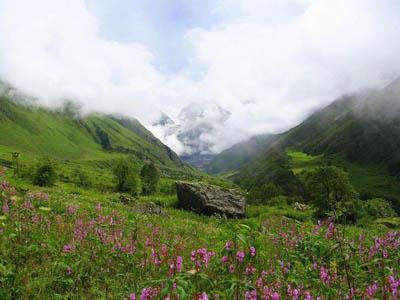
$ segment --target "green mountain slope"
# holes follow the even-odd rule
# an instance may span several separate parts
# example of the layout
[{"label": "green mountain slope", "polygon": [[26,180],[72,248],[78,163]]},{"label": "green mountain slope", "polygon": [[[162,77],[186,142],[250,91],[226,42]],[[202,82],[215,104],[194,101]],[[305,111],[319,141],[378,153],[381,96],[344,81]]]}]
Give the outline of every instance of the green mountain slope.
[{"label": "green mountain slope", "polygon": [[[376,91],[363,95],[354,95],[343,97],[325,108],[315,113],[298,126],[277,136],[273,143],[264,149],[263,153],[244,166],[239,169],[234,178],[235,182],[248,189],[268,182],[272,182],[282,187],[286,194],[291,195],[294,191],[287,188],[287,182],[291,182],[299,169],[298,163],[307,155],[314,158],[318,156],[318,164],[331,164],[340,166],[350,173],[353,183],[364,198],[373,197],[383,197],[391,201],[398,210],[400,210],[400,190],[399,186],[400,164],[400,82],[396,81],[381,91]],[[303,169],[308,169],[316,165],[314,159],[312,165],[308,164]],[[293,156],[291,150],[301,155]],[[292,165],[295,160],[295,166]]]},{"label": "green mountain slope", "polygon": [[267,146],[272,144],[276,137],[275,135],[267,134],[255,136],[243,142],[236,144],[230,148],[223,151],[214,157],[203,169],[207,172],[213,174],[231,171],[241,167],[249,162],[257,156],[261,154],[265,150]]},{"label": "green mountain slope", "polygon": [[166,171],[189,173],[199,173],[183,162],[174,152],[163,144],[135,119],[99,114],[93,114],[86,116],[79,116],[66,110],[52,110],[26,105],[18,104],[6,96],[1,96],[0,101],[0,157],[4,160],[10,159],[10,152],[20,152],[26,160],[42,157],[51,157],[61,161],[94,162],[109,161],[122,154],[128,154],[136,156],[140,161],[150,160]]}]

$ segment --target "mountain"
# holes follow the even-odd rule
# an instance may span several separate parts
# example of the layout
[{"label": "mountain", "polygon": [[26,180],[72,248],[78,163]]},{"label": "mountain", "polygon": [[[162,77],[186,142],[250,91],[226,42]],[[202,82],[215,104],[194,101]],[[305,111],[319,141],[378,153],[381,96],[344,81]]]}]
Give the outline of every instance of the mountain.
[{"label": "mountain", "polygon": [[214,174],[231,171],[235,170],[248,163],[253,159],[265,151],[268,145],[272,145],[277,136],[270,134],[265,134],[252,137],[246,141],[238,143],[231,147],[214,156],[202,169],[209,173]]},{"label": "mountain", "polygon": [[219,126],[223,126],[225,122],[229,119],[230,115],[229,111],[219,106],[204,106],[203,104],[195,103],[182,109],[174,119],[164,113],[161,114],[157,121],[152,124],[153,128],[162,133],[166,140],[172,137],[181,144],[183,149],[180,155],[181,159],[195,167],[204,170],[214,156],[212,149],[215,144],[210,142],[209,135],[216,130]]},{"label": "mountain", "polygon": [[400,79],[381,90],[344,96],[323,109],[316,112],[299,125],[275,137],[263,150],[260,155],[238,169],[234,177],[234,181],[246,189],[250,189],[268,182],[272,182],[279,186],[289,195],[295,194],[299,192],[297,184],[286,184],[295,182],[294,177],[299,177],[301,172],[316,165],[316,163],[337,165],[350,173],[352,182],[360,193],[362,198],[383,197],[391,201],[396,208],[400,209],[400,140]]},{"label": "mountain", "polygon": [[15,100],[13,96],[3,90],[3,94],[0,98],[0,158],[3,162],[9,160],[12,152],[20,152],[23,158],[29,158],[51,157],[60,161],[85,162],[90,162],[94,164],[103,164],[111,161],[119,155],[129,155],[134,156],[140,161],[152,161],[166,174],[176,173],[189,174],[199,173],[181,160],[178,155],[160,141],[137,120],[116,115],[110,115],[94,113],[87,115],[80,115],[78,110],[68,102],[62,109],[47,109],[30,104],[31,101]]}]

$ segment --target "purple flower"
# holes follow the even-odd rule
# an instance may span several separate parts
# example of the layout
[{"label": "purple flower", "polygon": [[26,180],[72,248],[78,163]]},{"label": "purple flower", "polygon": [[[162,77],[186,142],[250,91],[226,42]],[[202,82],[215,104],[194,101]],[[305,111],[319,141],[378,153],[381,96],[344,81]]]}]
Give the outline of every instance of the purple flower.
[{"label": "purple flower", "polygon": [[233,243],[232,241],[227,241],[225,245],[225,249],[229,251],[230,250],[232,249]]},{"label": "purple flower", "polygon": [[369,297],[373,297],[377,291],[378,290],[378,286],[376,280],[372,285],[368,287],[367,288],[366,292]]},{"label": "purple flower", "polygon": [[2,210],[3,214],[8,214],[9,212],[9,207],[7,202],[5,200],[2,206]]},{"label": "purple flower", "polygon": [[131,293],[129,296],[129,300],[136,300],[136,296],[135,293]]},{"label": "purple flower", "polygon": [[208,300],[209,299],[207,293],[204,292],[200,294],[198,298],[198,300]]},{"label": "purple flower", "polygon": [[323,267],[321,267],[320,270],[320,276],[321,280],[324,284],[329,285],[330,281],[330,276],[327,269]]},{"label": "purple flower", "polygon": [[183,262],[183,258],[181,256],[177,256],[176,263],[176,268],[177,272],[182,272]]},{"label": "purple flower", "polygon": [[271,300],[279,300],[280,298],[279,294],[277,292],[273,292],[271,295]]},{"label": "purple flower", "polygon": [[251,291],[250,293],[250,291],[246,291],[245,296],[245,300],[257,300],[257,291],[255,290]]},{"label": "purple flower", "polygon": [[250,249],[250,255],[254,257],[256,255],[256,251],[255,247],[251,246]]},{"label": "purple flower", "polygon": [[75,250],[75,246],[73,245],[64,245],[63,250],[63,252],[67,253],[72,251]]},{"label": "purple flower", "polygon": [[245,256],[245,253],[242,251],[238,251],[236,255],[238,261],[241,262],[242,262]]},{"label": "purple flower", "polygon": [[330,222],[328,226],[327,232],[325,234],[325,238],[327,239],[331,239],[334,235],[335,228],[335,224],[332,222]]},{"label": "purple flower", "polygon": [[228,256],[223,256],[222,259],[222,263],[224,264],[228,262]]},{"label": "purple flower", "polygon": [[232,263],[229,267],[229,271],[230,273],[234,273],[235,272],[235,268],[233,264]]}]

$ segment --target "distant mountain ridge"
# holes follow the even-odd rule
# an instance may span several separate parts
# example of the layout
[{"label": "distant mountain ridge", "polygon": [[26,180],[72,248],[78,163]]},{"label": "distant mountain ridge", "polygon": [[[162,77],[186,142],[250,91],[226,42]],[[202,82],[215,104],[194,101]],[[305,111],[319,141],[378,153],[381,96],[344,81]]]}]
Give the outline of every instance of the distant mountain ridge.
[{"label": "distant mountain ridge", "polygon": [[[399,211],[400,207],[400,156],[400,80],[396,80],[382,90],[349,95],[344,96],[326,107],[313,114],[297,126],[283,133],[274,136],[264,144],[263,149],[255,151],[254,156],[249,160],[249,153],[234,150],[241,147],[240,143],[216,156],[208,169],[210,171],[236,171],[232,178],[234,182],[247,189],[270,182],[280,185],[282,189],[290,194],[296,194],[298,190],[289,191],[286,181],[295,176],[290,169],[291,157],[287,155],[287,149],[294,149],[313,156],[320,156],[321,163],[335,164],[349,171],[358,190],[366,197],[384,197],[392,201]],[[231,157],[225,153],[240,153],[234,158],[235,162],[246,162],[242,164],[230,164]],[[222,161],[223,168],[216,167],[218,160]],[[375,176],[376,180],[371,180]]]},{"label": "distant mountain ridge", "polygon": [[232,171],[248,163],[253,159],[262,153],[270,144],[271,146],[278,136],[272,134],[256,135],[245,141],[239,143],[227,149],[216,155],[207,163],[203,166],[203,170],[209,173],[214,174]]},{"label": "distant mountain ridge", "polygon": [[140,161],[151,161],[163,169],[189,173],[198,172],[182,161],[175,152],[160,141],[136,119],[115,115],[110,115],[95,113],[82,116],[74,110],[73,106],[67,105],[61,109],[48,109],[29,104],[29,101],[13,100],[13,93],[4,90],[0,98],[0,152],[3,159],[9,159],[7,154],[16,151],[32,157],[53,157],[60,160],[90,160],[94,161],[111,160],[118,154],[128,154],[136,156]]}]

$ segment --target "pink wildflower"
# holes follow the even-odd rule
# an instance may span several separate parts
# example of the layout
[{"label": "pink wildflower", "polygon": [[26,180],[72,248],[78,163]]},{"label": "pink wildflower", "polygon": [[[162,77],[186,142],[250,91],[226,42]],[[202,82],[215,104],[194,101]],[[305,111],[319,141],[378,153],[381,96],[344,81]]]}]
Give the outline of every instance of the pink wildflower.
[{"label": "pink wildflower", "polygon": [[255,247],[251,246],[250,249],[250,255],[254,257],[256,255],[256,251]]},{"label": "pink wildflower", "polygon": [[250,293],[250,291],[246,291],[245,296],[245,300],[257,300],[257,291],[255,290],[251,291]]},{"label": "pink wildflower", "polygon": [[73,245],[64,245],[63,250],[63,252],[67,253],[72,251],[75,250],[75,246]]},{"label": "pink wildflower", "polygon": [[245,253],[242,251],[238,251],[236,255],[238,261],[241,262],[242,262],[245,256]]},{"label": "pink wildflower", "polygon": [[198,298],[198,300],[209,300],[208,296],[206,292],[204,292],[200,294]]},{"label": "pink wildflower", "polygon": [[233,243],[232,241],[227,241],[225,245],[225,249],[229,251],[230,250],[232,249]]},{"label": "pink wildflower", "polygon": [[227,256],[223,256],[222,259],[222,263],[224,264],[228,262],[228,257]]},{"label": "pink wildflower", "polygon": [[4,201],[4,202],[2,206],[2,210],[3,214],[8,214],[9,212],[9,207],[7,201]]},{"label": "pink wildflower", "polygon": [[178,256],[176,260],[176,268],[177,272],[182,272],[183,263],[183,259],[182,256]]},{"label": "pink wildflower", "polygon": [[277,292],[273,292],[271,295],[271,300],[279,300],[280,298],[279,294]]},{"label": "pink wildflower", "polygon": [[233,264],[232,263],[229,267],[229,271],[230,273],[234,273],[235,272],[235,268]]}]

